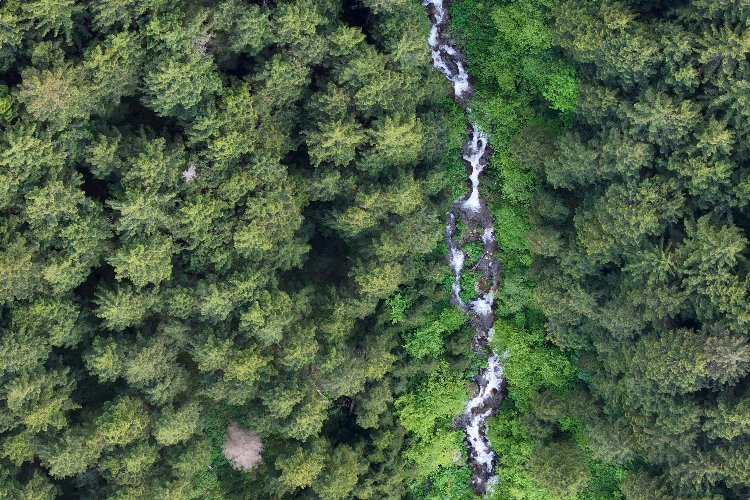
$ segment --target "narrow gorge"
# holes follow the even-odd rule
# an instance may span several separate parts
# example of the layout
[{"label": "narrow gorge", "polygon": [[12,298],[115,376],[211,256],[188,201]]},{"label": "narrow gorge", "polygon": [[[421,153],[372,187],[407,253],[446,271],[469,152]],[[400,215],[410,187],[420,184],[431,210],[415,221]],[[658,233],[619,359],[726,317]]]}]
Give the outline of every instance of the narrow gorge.
[{"label": "narrow gorge", "polygon": [[[487,437],[487,419],[495,415],[503,398],[505,388],[501,356],[491,350],[490,344],[495,318],[493,310],[494,298],[500,283],[501,262],[495,257],[499,248],[494,233],[492,216],[480,192],[480,177],[487,166],[490,154],[487,136],[473,123],[469,131],[470,136],[463,147],[463,159],[469,172],[470,192],[455,202],[447,218],[445,237],[448,248],[448,259],[455,277],[452,289],[451,303],[467,313],[475,334],[472,340],[472,348],[476,355],[483,358],[489,353],[486,368],[480,368],[474,378],[477,388],[475,395],[466,405],[464,413],[458,420],[458,425],[465,430],[469,464],[472,469],[472,489],[481,496],[496,482],[496,456]],[[460,52],[450,38],[447,7],[445,0],[424,0],[432,25],[428,41],[434,65],[452,84],[456,102],[469,113],[468,103],[473,92],[466,69],[464,54]],[[478,297],[466,303],[461,297],[461,275],[464,269],[480,274],[474,290]],[[473,263],[464,249],[467,244],[481,242],[483,255]]]}]

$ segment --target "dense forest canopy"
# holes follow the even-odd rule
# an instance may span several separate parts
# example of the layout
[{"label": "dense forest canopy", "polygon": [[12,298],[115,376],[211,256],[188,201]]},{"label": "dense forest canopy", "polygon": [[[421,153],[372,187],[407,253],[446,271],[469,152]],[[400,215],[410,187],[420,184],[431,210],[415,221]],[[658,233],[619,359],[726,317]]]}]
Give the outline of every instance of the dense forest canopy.
[{"label": "dense forest canopy", "polygon": [[[150,0],[109,1],[5,1],[0,8],[0,228],[0,496],[10,498],[221,498],[255,492],[262,497],[290,496],[303,490],[323,498],[403,496],[414,469],[401,454],[406,431],[393,414],[393,400],[427,372],[433,385],[443,376],[448,416],[466,398],[462,383],[441,364],[404,366],[399,333],[426,324],[435,304],[444,300],[440,221],[450,194],[444,159],[458,151],[461,129],[443,79],[432,71],[426,43],[428,22],[418,2],[306,0],[278,2]],[[220,449],[230,421],[262,440],[263,461],[249,473],[231,470]],[[435,316],[438,325],[457,329],[463,321]],[[456,436],[450,434],[451,455],[460,448]],[[408,397],[399,406],[407,422]]]},{"label": "dense forest canopy", "polygon": [[497,457],[492,499],[738,499],[750,497],[750,345],[747,339],[750,219],[750,111],[750,4],[745,0],[454,0],[449,3],[449,37],[471,77],[472,95],[459,103],[430,56],[430,7],[417,0],[7,0],[0,2],[0,499],[135,498],[206,499],[273,498],[466,500],[474,497],[460,418],[486,359],[473,351],[469,316],[449,303],[454,278],[467,304],[484,290],[476,268],[484,249],[457,223],[467,263],[456,279],[446,258],[445,215],[467,189],[467,166],[460,157],[472,122],[488,135],[491,154],[480,188],[494,225],[502,271],[491,348],[501,355],[507,395],[486,433]]},{"label": "dense forest canopy", "polygon": [[558,139],[551,155],[540,163],[546,182],[531,245],[539,250],[537,299],[549,320],[548,334],[559,347],[579,353],[579,369],[588,381],[590,408],[581,408],[596,456],[622,464],[642,460],[624,486],[627,498],[743,498],[750,494],[746,428],[747,376],[750,366],[750,348],[747,337],[748,173],[747,137],[750,132],[745,94],[748,78],[748,6],[746,2],[575,2],[561,6],[568,14],[557,18],[558,43],[579,67],[581,84],[576,127]]}]

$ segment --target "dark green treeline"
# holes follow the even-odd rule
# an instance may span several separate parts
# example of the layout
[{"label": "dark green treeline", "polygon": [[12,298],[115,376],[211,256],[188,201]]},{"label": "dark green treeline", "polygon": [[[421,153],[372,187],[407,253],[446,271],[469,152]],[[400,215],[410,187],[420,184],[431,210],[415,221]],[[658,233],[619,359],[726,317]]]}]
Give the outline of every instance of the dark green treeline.
[{"label": "dark green treeline", "polygon": [[[0,498],[219,498],[246,497],[400,498],[416,474],[414,462],[402,456],[406,433],[395,417],[393,401],[435,370],[432,363],[406,363],[398,334],[424,324],[447,294],[443,285],[442,219],[451,196],[444,158],[458,157],[463,125],[443,78],[432,70],[426,43],[429,22],[419,2],[370,0],[221,1],[157,0],[8,0],[0,9]],[[250,473],[233,471],[220,453],[226,427],[232,420],[263,438],[263,464]],[[453,378],[448,415],[466,397],[462,380]],[[451,437],[452,448],[442,453],[453,457],[460,443]]]},{"label": "dark green treeline", "polygon": [[628,467],[631,471],[622,488],[626,498],[746,498],[750,493],[748,372],[750,368],[748,285],[750,174],[750,126],[747,95],[750,78],[749,6],[746,2],[697,0],[692,2],[598,1],[566,1],[556,19],[557,42],[577,66],[581,83],[574,127],[554,142],[538,164],[545,184],[536,204],[536,222],[528,241],[535,254],[536,300],[548,318],[548,337],[561,348],[576,355],[580,377],[587,382],[585,392],[573,400],[539,399],[535,412],[544,421],[566,408],[583,421],[594,457]]}]

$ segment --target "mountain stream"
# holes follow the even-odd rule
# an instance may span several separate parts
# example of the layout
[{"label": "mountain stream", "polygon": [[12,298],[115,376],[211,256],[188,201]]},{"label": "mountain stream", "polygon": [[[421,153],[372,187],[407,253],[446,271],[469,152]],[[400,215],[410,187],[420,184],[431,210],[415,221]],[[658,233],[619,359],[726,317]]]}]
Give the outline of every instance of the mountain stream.
[{"label": "mountain stream", "polygon": [[[492,225],[492,216],[480,193],[480,176],[487,166],[489,157],[488,137],[473,123],[469,132],[470,136],[463,147],[463,159],[467,167],[471,191],[456,201],[447,217],[445,239],[449,249],[448,258],[455,278],[452,287],[451,303],[467,312],[475,334],[472,340],[472,350],[482,358],[489,352],[486,368],[480,368],[473,378],[477,386],[476,394],[469,401],[462,416],[457,419],[457,424],[465,430],[469,464],[472,470],[472,489],[481,496],[497,481],[496,468],[497,457],[487,437],[487,419],[495,415],[504,396],[505,386],[503,376],[502,357],[492,351],[490,345],[495,318],[493,310],[494,298],[499,286],[501,263],[495,256],[499,248]],[[428,41],[434,65],[452,84],[456,102],[469,112],[468,103],[473,91],[465,65],[465,57],[450,39],[446,0],[424,0],[432,25]],[[467,264],[469,270],[480,274],[474,288],[479,297],[467,303],[461,298],[461,274]],[[482,243],[483,254],[476,262],[471,262],[463,247],[472,242]]]}]

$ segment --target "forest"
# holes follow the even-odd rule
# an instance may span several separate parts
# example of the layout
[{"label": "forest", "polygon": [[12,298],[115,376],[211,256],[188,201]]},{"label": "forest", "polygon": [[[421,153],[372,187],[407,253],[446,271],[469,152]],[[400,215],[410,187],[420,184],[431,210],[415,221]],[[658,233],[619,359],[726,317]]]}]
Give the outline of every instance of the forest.
[{"label": "forest", "polygon": [[[742,499],[750,497],[750,240],[750,0],[0,0],[0,499],[271,499],[558,500]],[[486,282],[495,263],[497,283]]]}]

